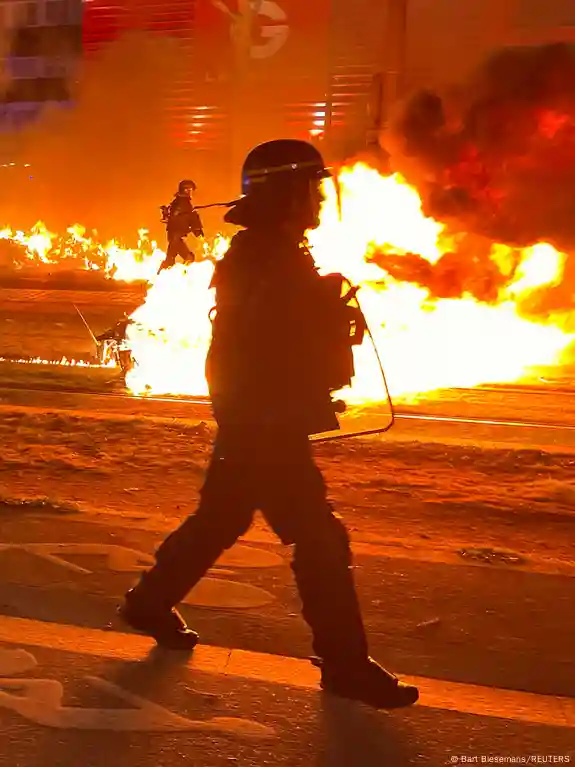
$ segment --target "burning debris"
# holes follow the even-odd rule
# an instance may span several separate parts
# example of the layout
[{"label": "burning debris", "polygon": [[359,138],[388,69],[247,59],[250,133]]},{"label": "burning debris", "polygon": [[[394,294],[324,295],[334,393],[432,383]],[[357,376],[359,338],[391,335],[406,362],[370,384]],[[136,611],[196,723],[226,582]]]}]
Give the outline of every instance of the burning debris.
[{"label": "burning debris", "polygon": [[148,281],[163,258],[163,254],[157,247],[155,242],[149,240],[147,230],[141,229],[138,233],[138,240],[136,249],[123,248],[115,239],[104,244],[98,241],[96,232],[87,233],[84,227],[77,224],[68,228],[64,235],[51,233],[42,221],[38,221],[28,233],[7,226],[0,230],[0,257],[5,269],[21,271],[31,267],[38,271],[39,266],[51,270],[78,270],[101,271],[107,277],[121,281]]},{"label": "burning debris", "polygon": [[[14,230],[8,225],[0,229],[0,261],[6,270],[22,271],[32,267],[36,271],[43,267],[51,272],[68,269],[72,271],[83,270],[101,272],[108,278],[122,282],[143,282],[152,283],[166,255],[150,237],[147,229],[139,229],[136,247],[128,248],[116,240],[100,243],[97,232],[88,233],[79,223],[72,226],[62,235],[51,233],[42,221],[38,221],[29,232]],[[212,240],[204,241],[200,259],[220,258],[227,246],[227,240],[220,234]]]},{"label": "burning debris", "polygon": [[115,362],[111,359],[104,361],[98,361],[98,363],[93,363],[83,360],[70,359],[63,357],[59,360],[51,360],[39,358],[27,358],[5,357],[0,357],[0,363],[33,365],[44,366],[58,366],[84,368],[89,368],[116,367]]}]

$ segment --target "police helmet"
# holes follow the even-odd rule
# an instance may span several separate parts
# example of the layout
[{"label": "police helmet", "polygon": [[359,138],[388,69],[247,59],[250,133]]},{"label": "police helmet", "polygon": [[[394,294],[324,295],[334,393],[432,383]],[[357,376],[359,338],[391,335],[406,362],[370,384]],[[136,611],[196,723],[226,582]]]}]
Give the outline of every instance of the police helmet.
[{"label": "police helmet", "polygon": [[189,179],[185,179],[180,182],[178,188],[178,193],[180,194],[185,193],[189,191],[196,191],[197,187],[194,181]]},{"label": "police helmet", "polygon": [[271,184],[280,183],[294,177],[307,178],[311,180],[325,178],[330,176],[320,152],[310,143],[300,140],[282,139],[267,142],[255,147],[248,155],[242,168],[242,195],[248,195],[253,191]]}]

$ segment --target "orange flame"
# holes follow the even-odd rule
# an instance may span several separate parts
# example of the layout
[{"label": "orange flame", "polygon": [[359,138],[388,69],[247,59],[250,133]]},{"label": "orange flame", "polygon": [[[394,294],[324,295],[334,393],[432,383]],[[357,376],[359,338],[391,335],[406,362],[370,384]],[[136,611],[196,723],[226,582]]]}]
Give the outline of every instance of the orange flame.
[{"label": "orange flame", "polygon": [[[497,304],[484,304],[469,296],[457,299],[434,299],[427,289],[396,281],[369,259],[376,248],[394,254],[418,253],[433,265],[453,244],[443,225],[423,215],[419,194],[399,176],[383,176],[373,169],[360,164],[342,171],[339,178],[341,209],[340,218],[335,183],[327,180],[320,228],[308,234],[315,261],[322,273],[340,271],[361,287],[360,300],[389,376],[392,393],[396,396],[410,396],[443,388],[520,380],[533,366],[556,365],[562,352],[575,338],[556,325],[533,322],[519,315],[517,305],[530,291],[560,282],[566,257],[544,242],[524,250],[513,281],[502,293]],[[136,364],[126,380],[130,389],[137,393],[205,394],[204,362],[211,331],[206,315],[214,300],[208,288],[213,266],[208,262],[166,271],[150,288],[144,305],[132,315],[137,324],[128,333]],[[345,397],[350,402],[379,401],[383,396],[382,382],[374,352],[366,341],[356,352],[357,381]],[[494,245],[493,257],[502,259],[510,249]]]},{"label": "orange flame", "polygon": [[[457,244],[444,225],[424,215],[418,192],[399,175],[386,176],[362,163],[342,169],[338,178],[339,196],[333,179],[325,181],[325,199],[319,228],[309,233],[309,244],[321,273],[340,271],[361,288],[359,297],[387,372],[393,395],[406,397],[443,388],[522,380],[535,367],[559,364],[567,347],[575,341],[575,335],[563,330],[575,321],[575,313],[536,322],[521,316],[520,306],[532,293],[561,283],[567,256],[546,243],[538,243],[521,251],[499,243],[492,246],[491,261],[508,279],[494,302],[487,304],[465,293],[461,298],[435,298],[429,289],[395,279],[371,258],[378,252],[400,257],[414,253],[433,266],[445,253],[457,251]],[[205,259],[189,266],[178,265],[157,275],[164,253],[141,229],[136,249],[128,249],[115,242],[102,245],[78,226],[72,227],[63,238],[50,234],[44,225],[38,223],[29,235],[5,229],[0,234],[0,239],[9,239],[25,248],[28,257],[40,264],[75,257],[88,269],[101,269],[110,278],[120,280],[146,280],[149,284],[145,303],[132,314],[133,323],[128,329],[128,343],[136,363],[127,376],[127,388],[134,393],[207,394],[204,364],[212,329],[207,315],[215,300],[209,287],[214,261],[224,254],[229,242],[220,235],[203,246]],[[344,397],[351,402],[381,401],[384,393],[375,355],[367,340],[356,352],[356,381]]]},{"label": "orange flame", "polygon": [[93,363],[83,360],[68,359],[64,356],[59,360],[51,360],[38,357],[32,358],[10,358],[0,357],[0,363],[33,365],[52,366],[78,367],[81,368],[115,368],[116,364],[112,359],[103,364],[99,363]]}]

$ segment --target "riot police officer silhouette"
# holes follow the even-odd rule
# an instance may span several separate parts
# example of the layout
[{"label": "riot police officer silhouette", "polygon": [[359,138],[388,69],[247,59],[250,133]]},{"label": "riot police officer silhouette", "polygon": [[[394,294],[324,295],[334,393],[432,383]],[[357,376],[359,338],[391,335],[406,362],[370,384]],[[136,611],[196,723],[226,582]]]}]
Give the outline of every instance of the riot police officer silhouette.
[{"label": "riot police officer silhouette", "polygon": [[195,182],[191,180],[182,180],[179,185],[178,190],[170,205],[160,207],[163,215],[162,221],[166,226],[167,240],[168,242],[166,256],[160,267],[159,271],[172,267],[178,256],[186,263],[191,263],[195,261],[195,256],[189,248],[185,239],[191,232],[197,237],[204,237],[203,225],[199,215],[192,202],[192,194],[197,188]]},{"label": "riot police officer silhouette", "polygon": [[153,637],[161,647],[191,650],[199,636],[187,626],[175,607],[219,559],[249,528],[258,509],[284,544],[293,546],[293,569],[302,604],[302,612],[313,633],[313,646],[324,690],[380,708],[396,708],[414,704],[419,690],[402,682],[371,659],[352,575],[352,559],[347,531],[328,501],[323,477],[314,462],[309,436],[340,428],[331,391],[342,383],[333,359],[334,347],[330,316],[337,314],[324,277],[320,276],[304,243],[305,231],[318,226],[322,198],[321,181],[329,174],[318,151],[305,141],[279,140],[259,145],[248,155],[242,170],[243,196],[226,215],[226,220],[244,229],[234,236],[227,254],[216,264],[213,279],[216,297],[216,312],[206,370],[218,432],[197,510],[156,551],[156,564],[127,595],[120,613],[130,626]]}]

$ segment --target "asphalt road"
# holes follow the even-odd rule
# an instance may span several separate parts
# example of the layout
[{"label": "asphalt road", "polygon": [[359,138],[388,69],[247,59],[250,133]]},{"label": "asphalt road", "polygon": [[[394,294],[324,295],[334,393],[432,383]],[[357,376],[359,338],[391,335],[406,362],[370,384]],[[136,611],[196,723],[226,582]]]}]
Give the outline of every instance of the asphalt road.
[{"label": "asphalt road", "polygon": [[[525,758],[525,763],[565,763],[575,757],[572,733],[567,727],[532,724],[422,707],[391,715],[378,713],[304,689],[196,671],[175,660],[153,657],[119,661],[75,652],[28,648],[17,656],[3,655],[5,671],[19,663],[21,671],[0,684],[13,692],[0,693],[0,717],[2,729],[1,762],[16,767],[51,764],[61,767],[97,767],[118,763],[143,767],[166,767],[177,764],[211,767],[234,764],[334,767],[368,767],[384,765],[437,765],[505,757]],[[21,689],[15,695],[17,680],[23,678],[37,695],[42,685],[53,693],[53,701],[24,707]]]},{"label": "asphalt road", "polygon": [[120,320],[125,313],[131,314],[142,302],[142,294],[125,292],[42,291],[7,290],[0,288],[0,327],[2,334],[0,345],[0,356],[19,355],[58,360],[63,356],[78,359],[94,357],[94,343],[74,307],[78,306],[95,335],[103,332]]},{"label": "asphalt road", "polygon": [[411,711],[389,714],[375,712],[319,694],[315,669],[308,663],[309,635],[300,615],[286,551],[258,528],[225,556],[206,580],[192,592],[183,608],[189,622],[200,631],[204,645],[189,659],[177,655],[152,653],[150,640],[126,632],[113,613],[120,596],[146,564],[161,535],[133,527],[115,527],[74,517],[16,515],[6,510],[1,519],[0,584],[0,764],[24,766],[51,765],[100,765],[121,760],[135,766],[180,763],[210,767],[223,764],[352,766],[470,763],[511,756],[527,763],[562,763],[575,759],[575,675],[572,644],[575,633],[572,586],[575,563],[518,556],[486,563],[473,552],[438,555],[431,543],[415,555],[361,541],[361,533],[354,544],[357,577],[374,655],[400,674],[418,678],[422,702]]},{"label": "asphalt road", "polygon": [[[396,401],[396,407],[403,416],[389,436],[393,439],[437,439],[477,444],[484,442],[562,450],[575,448],[575,370],[572,366],[539,372],[550,382],[525,388],[516,385],[468,390],[442,391],[421,397],[416,401]],[[32,289],[0,288],[3,307],[0,313],[0,356],[26,356],[57,360],[64,356],[70,359],[91,359],[94,354],[94,343],[73,306],[78,305],[94,333],[100,333],[120,319],[124,312],[131,313],[142,299],[142,286],[119,287],[115,290],[50,290],[47,284]],[[90,411],[200,420],[209,419],[209,410],[206,406],[169,402],[159,403],[143,400],[122,401],[119,397],[91,397],[87,394],[54,393],[3,388],[11,385],[41,387],[49,382],[61,389],[88,388],[92,391],[120,392],[122,388],[117,372],[105,370],[93,371],[23,366],[2,366],[0,373],[0,405],[13,405],[81,412]],[[345,428],[349,431],[378,428],[387,422],[388,412],[384,409],[377,414],[371,407],[365,417],[348,419]],[[539,427],[524,426],[520,428],[504,425],[506,421],[538,423]],[[456,418],[462,422],[418,420],[422,418]],[[503,422],[495,426],[490,423],[476,423],[477,420]]]},{"label": "asphalt road", "polygon": [[[400,403],[396,404],[397,418],[394,428],[385,435],[387,440],[402,442],[419,441],[479,445],[484,444],[567,452],[575,450],[575,395],[556,396],[528,391],[519,393],[456,390],[437,394],[413,404]],[[109,393],[77,392],[69,390],[42,390],[35,383],[28,389],[12,384],[0,386],[0,407],[12,411],[20,409],[31,412],[69,412],[90,419],[111,416],[152,418],[170,422],[178,421],[211,422],[212,416],[210,404],[199,400],[186,401],[170,398],[126,397],[116,390]],[[346,414],[341,419],[343,434],[380,428],[389,424],[389,410],[386,405],[374,405],[359,413]]]},{"label": "asphalt road", "polygon": [[[420,704],[408,711],[385,714],[320,694],[316,671],[307,660],[311,645],[291,577],[288,553],[259,528],[228,553],[181,607],[188,620],[200,632],[203,643],[190,658],[154,652],[150,640],[127,632],[114,615],[117,601],[147,563],[164,532],[140,529],[134,519],[125,524],[72,516],[28,514],[0,506],[0,767],[102,767],[115,764],[137,767],[246,765],[300,767],[367,767],[460,764],[566,764],[575,761],[575,673],[573,662],[575,556],[570,560],[560,541],[574,534],[568,518],[531,515],[507,536],[504,524],[488,530],[488,520],[478,518],[472,531],[474,543],[484,537],[499,550],[481,551],[460,541],[452,546],[445,527],[427,533],[416,550],[354,533],[355,571],[374,656],[399,674],[413,677],[421,690]],[[444,393],[423,403],[401,405],[405,415],[542,421],[565,429],[402,419],[388,439],[526,445],[566,451],[575,447],[575,398],[570,394],[498,390]],[[91,340],[72,306],[79,302],[92,327],[99,333],[138,303],[134,295],[113,299],[85,294],[43,295],[4,291],[2,354],[81,357],[93,352]],[[3,389],[0,393],[0,407],[10,409],[65,410],[96,418],[108,413],[167,419],[206,420],[206,406]],[[532,540],[549,545],[509,551],[515,542]],[[109,380],[103,389],[117,390],[117,381]]]}]

